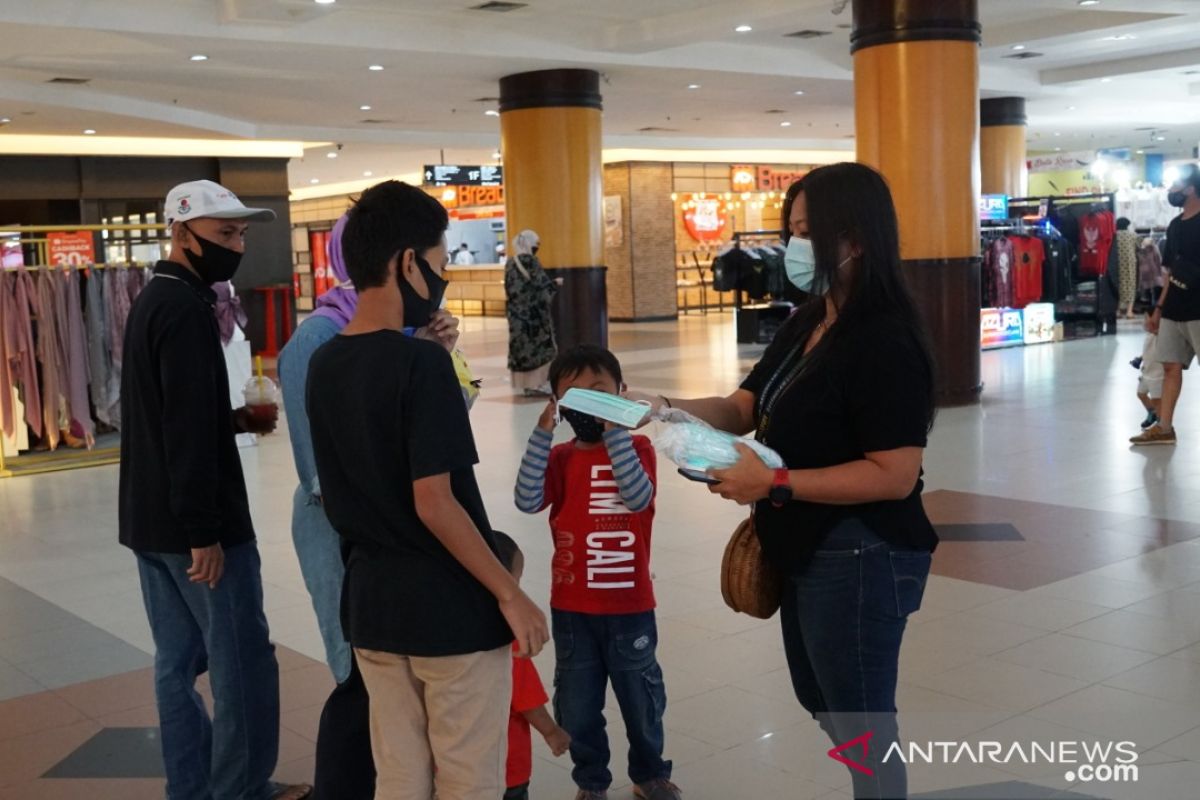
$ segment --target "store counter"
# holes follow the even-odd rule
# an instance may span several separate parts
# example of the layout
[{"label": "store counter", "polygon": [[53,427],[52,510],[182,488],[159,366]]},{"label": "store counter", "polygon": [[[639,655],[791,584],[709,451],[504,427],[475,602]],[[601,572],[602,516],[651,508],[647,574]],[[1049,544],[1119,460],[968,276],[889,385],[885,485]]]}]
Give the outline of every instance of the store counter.
[{"label": "store counter", "polygon": [[506,297],[504,289],[504,264],[497,264],[449,265],[446,270],[449,285],[446,292],[446,309],[456,316],[478,316],[505,317]]}]

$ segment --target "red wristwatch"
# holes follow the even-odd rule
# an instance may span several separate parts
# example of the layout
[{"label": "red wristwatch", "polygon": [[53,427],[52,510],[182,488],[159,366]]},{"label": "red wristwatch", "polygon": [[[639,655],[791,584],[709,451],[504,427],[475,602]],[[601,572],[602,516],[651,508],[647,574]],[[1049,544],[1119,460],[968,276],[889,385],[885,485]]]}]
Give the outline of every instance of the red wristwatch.
[{"label": "red wristwatch", "polygon": [[779,468],[774,471],[774,479],[768,495],[768,498],[774,507],[780,508],[793,499],[793,491],[790,482],[790,473],[788,469],[784,468]]}]

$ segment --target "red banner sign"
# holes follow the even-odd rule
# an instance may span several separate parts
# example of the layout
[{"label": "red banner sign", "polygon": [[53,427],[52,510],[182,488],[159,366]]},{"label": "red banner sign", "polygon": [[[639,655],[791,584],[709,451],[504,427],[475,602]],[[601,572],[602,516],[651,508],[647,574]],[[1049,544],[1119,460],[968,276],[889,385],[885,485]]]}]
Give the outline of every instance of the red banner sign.
[{"label": "red banner sign", "polygon": [[47,234],[48,246],[48,259],[51,266],[84,266],[96,263],[96,258],[93,234],[89,232],[77,231],[79,232],[52,232]]}]

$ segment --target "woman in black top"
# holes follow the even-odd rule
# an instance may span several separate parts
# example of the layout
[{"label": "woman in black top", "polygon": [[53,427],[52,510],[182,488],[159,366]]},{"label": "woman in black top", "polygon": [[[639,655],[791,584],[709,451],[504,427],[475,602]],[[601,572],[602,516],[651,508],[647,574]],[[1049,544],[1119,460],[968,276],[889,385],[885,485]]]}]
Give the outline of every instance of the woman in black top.
[{"label": "woman in black top", "polygon": [[803,178],[789,209],[788,274],[793,283],[813,296],[783,327],[740,388],[728,397],[691,400],[659,399],[736,435],[750,432],[781,455],[788,469],[772,471],[747,447],[735,467],[712,472],[721,482],[709,488],[722,497],[754,506],[756,529],[769,562],[787,577],[781,611],[785,648],[796,695],[839,747],[852,774],[856,798],[906,797],[905,766],[896,754],[882,760],[896,739],[895,696],[901,639],[908,615],[919,608],[937,538],[921,504],[922,456],[934,415],[932,360],[919,315],[901,272],[896,214],[888,187],[880,175],[864,165],[846,163],[817,168]]}]

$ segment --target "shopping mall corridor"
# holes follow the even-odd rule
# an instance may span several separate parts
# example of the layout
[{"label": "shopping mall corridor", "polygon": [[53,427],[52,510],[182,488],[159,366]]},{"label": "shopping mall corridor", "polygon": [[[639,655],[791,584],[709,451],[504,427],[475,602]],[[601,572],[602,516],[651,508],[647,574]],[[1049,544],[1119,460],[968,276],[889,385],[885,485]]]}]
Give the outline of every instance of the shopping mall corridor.
[{"label": "shopping mall corridor", "polygon": [[[1152,799],[1193,797],[1200,782],[1200,492],[1200,380],[1185,385],[1177,446],[1132,450],[1127,443],[1143,415],[1135,395],[1137,373],[1127,364],[1141,349],[1141,334],[1131,325],[1118,336],[985,353],[983,404],[940,412],[926,459],[926,503],[942,537],[921,611],[913,617],[902,655],[899,697],[902,734],[911,741],[1126,740],[1137,743],[1140,773],[1137,784],[1091,784],[1069,780],[1060,764],[911,766],[912,792],[923,797],[1096,797]],[[133,556],[116,542],[117,466],[0,481],[0,799],[158,798],[163,795],[151,677],[152,651]],[[777,623],[735,614],[722,605],[718,571],[724,544],[745,511],[680,478],[664,458],[661,462],[652,559],[659,605],[660,653],[668,693],[667,754],[688,800],[850,798],[848,772],[825,755],[830,745],[792,696]],[[280,778],[311,779],[317,718],[332,683],[291,542],[289,520],[295,476],[284,430],[242,453],[262,553],[267,613],[284,675]],[[512,505],[511,489],[525,441],[544,403],[512,396],[505,383],[505,321],[469,319],[461,343],[484,387],[471,416],[483,465],[478,473],[494,527],[512,533],[526,553],[525,587],[544,606],[548,599],[551,544],[545,519],[522,516]],[[679,396],[725,393],[735,387],[762,348],[735,346],[731,316],[716,314],[669,323],[614,325],[611,340],[631,387]],[[567,760],[553,758],[536,736],[532,797],[541,800],[574,796]],[[612,713],[614,798],[630,798],[619,714]],[[547,686],[554,668],[549,647],[536,661]]]}]

